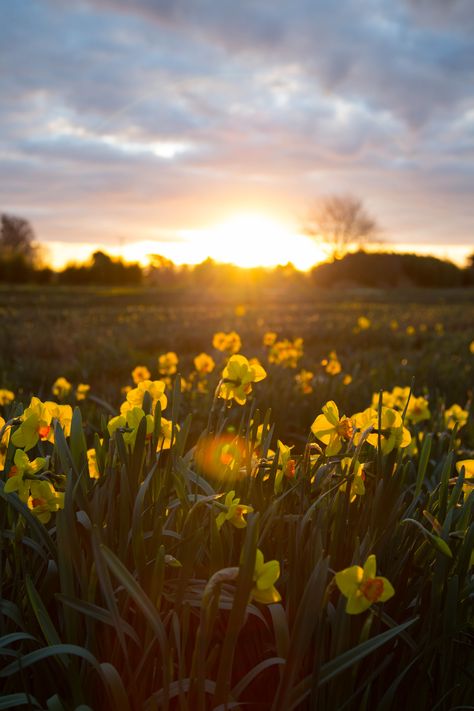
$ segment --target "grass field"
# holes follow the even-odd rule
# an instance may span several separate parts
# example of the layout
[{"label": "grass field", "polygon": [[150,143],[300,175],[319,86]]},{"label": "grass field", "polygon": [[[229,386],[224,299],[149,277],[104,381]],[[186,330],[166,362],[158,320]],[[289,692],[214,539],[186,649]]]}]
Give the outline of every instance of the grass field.
[{"label": "grass field", "polygon": [[[1,557],[0,596],[0,708],[84,709],[382,709],[408,708],[450,710],[471,707],[474,692],[473,573],[474,377],[474,291],[301,291],[297,294],[244,292],[245,297],[139,290],[55,289],[0,290],[0,393],[2,397],[0,498]],[[78,384],[91,386],[77,396]]]}]

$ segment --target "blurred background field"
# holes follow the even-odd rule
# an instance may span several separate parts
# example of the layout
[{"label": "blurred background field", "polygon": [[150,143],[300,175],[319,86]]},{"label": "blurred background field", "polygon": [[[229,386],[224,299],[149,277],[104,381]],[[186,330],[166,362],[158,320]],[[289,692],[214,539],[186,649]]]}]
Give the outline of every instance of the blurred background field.
[{"label": "blurred background field", "polygon": [[[184,396],[192,399],[196,429],[202,425],[203,412],[207,410],[226,357],[212,346],[214,333],[236,331],[243,342],[240,351],[249,358],[257,357],[269,374],[258,390],[258,405],[264,409],[271,406],[279,434],[296,442],[303,436],[323,403],[334,398],[346,412],[366,407],[375,391],[411,384],[415,377],[415,393],[427,393],[432,401],[443,400],[447,408],[454,402],[465,405],[473,386],[474,356],[469,347],[474,338],[474,291],[470,289],[431,290],[315,289],[306,285],[294,290],[263,290],[249,284],[235,293],[207,289],[182,291],[137,288],[47,287],[3,288],[0,292],[0,386],[13,390],[25,402],[32,393],[44,399],[51,398],[51,387],[56,378],[64,375],[71,383],[89,383],[92,393],[117,409],[124,396],[120,389],[132,383],[131,372],[136,365],[146,365],[153,379],[159,377],[157,361],[161,354],[173,351],[179,356],[178,371],[186,381],[194,369],[193,360],[202,351],[212,356],[217,366],[209,378],[208,392]],[[292,367],[268,362],[269,348],[263,345],[264,334],[276,332],[278,340],[303,338],[302,353]],[[303,369],[311,373],[310,390],[302,395],[297,378]],[[335,351],[341,372],[328,373],[323,362]]]}]

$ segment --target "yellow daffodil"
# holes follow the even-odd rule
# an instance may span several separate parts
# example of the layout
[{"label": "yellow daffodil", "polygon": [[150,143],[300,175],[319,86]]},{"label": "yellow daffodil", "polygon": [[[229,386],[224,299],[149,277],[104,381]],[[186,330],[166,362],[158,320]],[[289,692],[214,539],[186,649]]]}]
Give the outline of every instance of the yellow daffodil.
[{"label": "yellow daffodil", "polygon": [[60,400],[64,400],[70,393],[72,389],[72,385],[66,378],[62,377],[57,378],[53,385],[51,389],[54,396]]},{"label": "yellow daffodil", "polygon": [[313,391],[312,383],[314,376],[313,372],[302,369],[299,374],[295,375],[295,381],[297,385],[297,389],[304,395],[309,394]]},{"label": "yellow daffodil", "polygon": [[325,368],[326,373],[334,376],[339,374],[341,372],[342,368],[341,364],[338,359],[336,351],[330,351],[328,358],[322,359],[321,363]]},{"label": "yellow daffodil", "polygon": [[216,526],[220,529],[225,522],[228,521],[237,528],[243,528],[247,526],[247,522],[244,517],[248,513],[254,511],[251,506],[240,504],[240,498],[234,496],[236,491],[232,490],[226,494],[224,505],[227,507],[227,511],[223,511],[216,517]]},{"label": "yellow daffodil", "polygon": [[376,576],[376,559],[375,555],[370,555],[363,567],[356,565],[339,572],[335,576],[335,581],[337,586],[341,592],[347,599],[346,608],[346,612],[350,614],[358,614],[363,612],[369,608],[374,602],[383,602],[391,598],[394,594],[394,589],[390,582],[385,578]]},{"label": "yellow daffodil", "polygon": [[242,345],[240,336],[234,331],[228,333],[220,332],[215,333],[213,339],[213,347],[220,351],[226,351],[231,354],[236,354],[240,350]]},{"label": "yellow daffodil", "polygon": [[79,401],[85,400],[89,393],[90,389],[90,385],[82,383],[78,383],[75,393],[76,400]]},{"label": "yellow daffodil", "polygon": [[[382,406],[381,417],[380,439],[382,454],[387,454],[395,448],[405,448],[411,443],[411,435],[408,429],[403,426],[401,415],[397,410]],[[372,408],[368,408],[362,412],[355,414],[353,418],[357,429],[358,430],[354,438],[354,442],[358,445],[362,433],[371,426],[376,430],[368,435],[366,441],[372,446],[377,447],[379,439],[378,423],[378,411]]]},{"label": "yellow daffodil", "polygon": [[6,455],[9,443],[11,427],[5,427],[6,424],[4,419],[0,415],[0,431],[4,430],[0,438],[0,469],[3,469],[5,465]]},{"label": "yellow daffodil", "polygon": [[[168,420],[162,417],[160,424],[160,433],[158,437],[157,444],[157,451],[163,450],[170,449],[172,445],[172,441],[171,441],[173,425],[171,420]],[[179,431],[179,427],[180,426],[176,425],[174,430]]]},{"label": "yellow daffodil", "polygon": [[451,407],[445,410],[444,415],[445,424],[447,429],[452,430],[457,423],[459,429],[465,426],[467,422],[469,413],[457,404],[453,404]]},{"label": "yellow daffodil", "polygon": [[279,602],[281,598],[280,594],[274,586],[280,575],[280,566],[278,561],[272,560],[265,563],[263,553],[257,548],[256,557],[253,579],[254,584],[251,593],[251,598],[263,604],[269,604]]},{"label": "yellow daffodil", "polygon": [[167,353],[162,355],[158,358],[158,365],[159,373],[163,375],[169,376],[174,375],[177,371],[178,357],[176,353],[172,352]]},{"label": "yellow daffodil", "polygon": [[[352,503],[356,500],[357,496],[363,496],[365,493],[365,477],[363,464],[357,461],[352,471],[352,476],[350,494],[350,502]],[[352,462],[351,458],[347,457],[341,460],[341,465],[344,476],[347,476]],[[346,488],[346,481],[339,488],[340,492],[345,492]]]},{"label": "yellow daffodil", "polygon": [[72,418],[72,408],[68,405],[59,405],[53,402],[47,401],[43,403],[36,397],[32,397],[29,407],[26,408],[21,418],[21,423],[18,429],[13,433],[11,438],[14,445],[27,451],[36,445],[38,440],[54,442],[54,436],[53,419],[57,419],[63,429],[66,436],[69,436]]},{"label": "yellow daffodil", "polygon": [[409,336],[413,336],[416,332],[415,326],[409,325],[406,328],[406,334]]},{"label": "yellow daffodil", "polygon": [[357,321],[357,325],[360,330],[366,330],[370,328],[371,324],[370,320],[366,317],[364,316],[360,316]]},{"label": "yellow daffodil", "polygon": [[343,378],[342,383],[346,386],[352,383],[353,378],[352,377],[350,374],[346,374]]},{"label": "yellow daffodil", "polygon": [[33,477],[46,466],[46,459],[39,457],[30,462],[28,455],[22,449],[17,449],[14,456],[14,464],[10,469],[4,489],[5,493],[17,492],[20,499],[26,504],[30,494],[30,487],[32,483],[31,477]]},{"label": "yellow daffodil", "polygon": [[45,481],[31,482],[31,495],[28,500],[28,506],[32,512],[42,523],[46,523],[50,520],[52,511],[53,513],[64,507],[64,494],[55,490],[51,483]]},{"label": "yellow daffodil", "polygon": [[295,477],[296,471],[295,460],[291,458],[291,449],[294,447],[285,445],[278,439],[279,462],[275,477],[274,490],[274,494],[280,494],[282,487],[283,476],[291,479]]},{"label": "yellow daffodil", "polygon": [[146,380],[150,380],[151,376],[149,369],[143,365],[139,365],[134,368],[131,374],[133,382],[137,385],[141,382]]},{"label": "yellow daffodil", "polygon": [[456,462],[456,468],[459,475],[464,467],[464,477],[465,477],[462,489],[465,497],[468,497],[470,493],[474,490],[474,459],[467,459]]},{"label": "yellow daffodil", "polygon": [[194,366],[196,370],[200,375],[204,375],[212,372],[215,366],[215,362],[213,358],[205,353],[202,353],[194,358]]},{"label": "yellow daffodil", "polygon": [[147,436],[153,434],[154,424],[154,419],[152,415],[145,415],[144,411],[138,407],[133,407],[122,414],[111,419],[107,426],[111,438],[118,429],[131,430],[122,432],[123,438],[125,443],[133,447],[136,438],[138,426],[143,418],[146,417],[146,432]]},{"label": "yellow daffodil", "polygon": [[266,332],[263,337],[263,345],[269,347],[273,346],[276,341],[277,337],[277,333],[275,332]]},{"label": "yellow daffodil", "polygon": [[157,402],[159,402],[163,412],[167,405],[167,396],[164,394],[166,385],[163,381],[159,380],[155,381],[145,380],[138,383],[137,387],[127,391],[126,400],[121,406],[120,411],[122,415],[134,407],[137,407],[141,408],[146,391],[149,393],[152,400],[152,412],[154,412]]},{"label": "yellow daffodil", "polygon": [[100,472],[98,466],[97,460],[97,456],[95,448],[87,449],[87,457],[89,473],[89,477],[96,479],[100,478]]},{"label": "yellow daffodil", "polygon": [[469,349],[470,353],[474,354],[474,340],[472,341],[471,342],[469,346]]},{"label": "yellow daffodil", "polygon": [[339,453],[344,442],[348,442],[352,438],[354,431],[354,425],[352,419],[345,416],[339,417],[339,411],[335,401],[328,401],[322,408],[322,414],[317,417],[311,426],[312,433],[326,446],[325,452],[326,456],[332,456]]},{"label": "yellow daffodil", "polygon": [[286,368],[296,368],[299,361],[303,354],[303,338],[297,338],[292,341],[285,339],[274,342],[269,352],[268,361]]},{"label": "yellow daffodil", "polygon": [[15,397],[15,394],[11,391],[7,389],[0,389],[0,406],[4,406],[9,404],[14,401]]},{"label": "yellow daffodil", "polygon": [[247,397],[252,390],[252,384],[260,381],[266,377],[266,373],[262,366],[256,364],[250,365],[248,359],[241,355],[233,355],[229,360],[222,374],[222,381],[219,390],[218,396],[226,400],[234,399],[239,404],[244,405]]}]

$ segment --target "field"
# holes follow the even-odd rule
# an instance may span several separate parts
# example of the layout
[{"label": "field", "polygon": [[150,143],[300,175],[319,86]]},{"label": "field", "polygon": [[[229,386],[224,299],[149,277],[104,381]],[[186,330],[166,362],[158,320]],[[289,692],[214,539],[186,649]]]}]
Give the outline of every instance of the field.
[{"label": "field", "polygon": [[0,466],[1,573],[0,578],[0,708],[83,709],[380,709],[408,708],[449,710],[471,707],[474,691],[473,576],[474,377],[474,290],[301,290],[297,293],[242,291],[240,296],[148,290],[57,288],[0,290]]}]

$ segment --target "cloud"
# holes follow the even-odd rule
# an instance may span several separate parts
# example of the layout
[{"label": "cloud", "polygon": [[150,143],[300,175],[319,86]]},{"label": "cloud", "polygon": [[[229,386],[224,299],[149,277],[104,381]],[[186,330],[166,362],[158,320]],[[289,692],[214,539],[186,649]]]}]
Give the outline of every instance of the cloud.
[{"label": "cloud", "polygon": [[0,111],[0,209],[19,211],[37,221],[39,235],[52,239],[95,239],[101,233],[112,240],[119,231],[136,240],[153,229],[178,230],[213,222],[241,206],[297,219],[315,192],[355,191],[379,211],[378,218],[398,240],[406,241],[407,234],[449,240],[454,222],[459,241],[472,239],[473,210],[469,197],[474,175],[473,15],[469,0],[393,0],[342,0],[338,5],[310,0],[241,0],[137,0],[133,3],[122,0],[27,0],[21,3],[4,3],[0,10],[4,33],[0,50],[2,107]]}]

